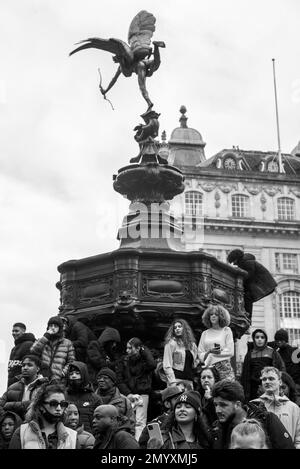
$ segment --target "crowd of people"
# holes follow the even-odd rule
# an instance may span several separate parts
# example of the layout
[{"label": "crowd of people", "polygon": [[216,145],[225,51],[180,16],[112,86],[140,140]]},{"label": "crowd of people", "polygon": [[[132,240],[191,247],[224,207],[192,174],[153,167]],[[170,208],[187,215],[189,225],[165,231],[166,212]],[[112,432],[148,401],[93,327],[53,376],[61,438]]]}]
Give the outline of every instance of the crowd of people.
[{"label": "crowd of people", "polygon": [[185,319],[175,318],[165,336],[164,348],[161,356],[142,342],[140,338],[134,337],[123,343],[120,331],[107,326],[98,338],[80,321],[61,316],[50,317],[45,334],[37,340],[32,333],[27,333],[25,323],[13,324],[12,333],[15,343],[9,358],[7,390],[0,399],[0,449],[94,449],[98,450],[155,449],[300,449],[300,363],[295,358],[295,348],[290,345],[287,331],[283,329],[277,331],[272,342],[268,341],[267,333],[261,329],[254,330],[243,365],[241,376],[236,376],[231,361],[234,354],[234,343],[228,311],[222,305],[210,305],[203,314],[202,321],[205,328],[197,345],[192,328]]}]

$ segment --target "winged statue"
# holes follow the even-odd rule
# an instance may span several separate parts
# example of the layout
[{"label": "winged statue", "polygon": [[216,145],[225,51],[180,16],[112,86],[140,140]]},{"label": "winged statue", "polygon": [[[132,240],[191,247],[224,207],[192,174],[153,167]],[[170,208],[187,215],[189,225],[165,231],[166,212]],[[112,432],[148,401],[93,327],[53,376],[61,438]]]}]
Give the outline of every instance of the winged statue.
[{"label": "winged statue", "polygon": [[79,42],[81,45],[71,52],[70,56],[85,49],[94,48],[103,50],[114,54],[113,58],[114,62],[119,64],[118,69],[105,90],[100,83],[99,88],[105,99],[107,93],[115,84],[121,74],[129,78],[133,73],[137,74],[139,87],[142,95],[148,105],[148,110],[152,109],[153,105],[146,88],[146,77],[150,77],[160,67],[160,56],[159,47],[165,48],[165,43],[160,41],[152,41],[153,50],[151,46],[151,41],[155,28],[156,18],[149,12],[142,9],[133,19],[130,25],[128,35],[128,44],[120,39],[113,38],[105,39],[94,37]]}]

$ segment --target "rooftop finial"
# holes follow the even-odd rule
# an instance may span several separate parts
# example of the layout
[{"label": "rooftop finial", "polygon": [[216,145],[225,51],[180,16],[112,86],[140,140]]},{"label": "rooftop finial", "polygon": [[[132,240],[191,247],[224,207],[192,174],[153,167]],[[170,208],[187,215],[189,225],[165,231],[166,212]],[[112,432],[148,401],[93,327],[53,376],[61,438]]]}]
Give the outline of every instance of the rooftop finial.
[{"label": "rooftop finial", "polygon": [[166,131],[164,130],[161,135],[161,138],[162,142],[166,142],[167,138],[166,133]]},{"label": "rooftop finial", "polygon": [[182,105],[179,110],[182,115],[181,116],[179,120],[180,124],[182,128],[187,128],[187,119],[188,119],[185,115],[185,114],[187,111],[186,107],[183,105]]}]

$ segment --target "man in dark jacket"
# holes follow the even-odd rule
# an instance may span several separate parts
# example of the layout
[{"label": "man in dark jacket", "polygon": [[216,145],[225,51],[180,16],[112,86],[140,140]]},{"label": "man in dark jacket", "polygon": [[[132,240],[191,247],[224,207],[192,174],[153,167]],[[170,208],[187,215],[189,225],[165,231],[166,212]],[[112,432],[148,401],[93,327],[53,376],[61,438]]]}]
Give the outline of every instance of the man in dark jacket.
[{"label": "man in dark jacket", "polygon": [[258,420],[266,434],[269,449],[296,449],[291,437],[279,419],[276,415],[266,410],[263,405],[259,404],[255,405],[252,401],[248,406],[244,406],[245,399],[243,389],[240,383],[236,382],[230,382],[225,379],[215,384],[212,391],[216,412],[218,419],[212,426],[210,431],[213,442],[213,449],[228,449],[230,445],[231,433],[234,427],[240,423],[246,418],[255,418]]},{"label": "man in dark jacket", "polygon": [[40,362],[38,356],[27,354],[22,361],[22,373],[19,377],[19,380],[10,386],[0,399],[0,416],[4,415],[5,411],[11,411],[18,414],[23,419],[31,401],[34,397],[41,385],[49,381],[39,373],[40,369]]},{"label": "man in dark jacket", "polygon": [[81,416],[81,421],[84,426],[84,428],[87,432],[91,432],[92,430],[93,413],[96,408],[103,403],[101,397],[94,392],[90,383],[88,372],[86,364],[78,361],[74,361],[69,368],[67,376],[67,387],[66,400],[76,405]]},{"label": "man in dark jacket", "polygon": [[87,363],[92,383],[96,383],[96,377],[101,368],[107,367],[117,372],[118,365],[121,360],[121,355],[118,350],[118,345],[121,341],[119,331],[116,329],[110,327],[106,327],[101,334],[98,339],[90,342],[87,349]]},{"label": "man in dark jacket", "polygon": [[20,322],[13,324],[12,334],[14,341],[15,345],[12,349],[10,355],[8,365],[8,387],[16,381],[15,377],[21,373],[21,365],[23,357],[30,352],[31,347],[35,341],[35,336],[31,333],[26,333],[26,325]]},{"label": "man in dark jacket", "polygon": [[109,450],[120,449],[139,449],[139,445],[133,436],[130,434],[128,425],[124,425],[120,426],[119,423],[118,411],[116,407],[112,405],[101,405],[95,409],[93,421],[93,433],[96,439],[94,446],[94,449],[98,449],[102,450],[105,449]]},{"label": "man in dark jacket", "polygon": [[97,380],[98,386],[96,392],[101,398],[104,404],[109,404],[113,405],[118,409],[119,413],[120,420],[123,423],[128,423],[130,430],[133,435],[135,434],[135,416],[129,399],[121,393],[116,385],[117,378],[115,372],[109,368],[102,368],[99,372],[97,376]]},{"label": "man in dark jacket", "polygon": [[284,329],[279,329],[275,334],[274,338],[275,340],[275,344],[281,357],[285,364],[286,371],[293,379],[296,385],[296,403],[300,406],[300,352],[299,348],[289,345],[289,338],[288,331]]},{"label": "man in dark jacket", "polygon": [[256,302],[272,293],[278,284],[270,273],[263,265],[256,261],[255,256],[249,253],[245,253],[239,249],[235,249],[229,253],[227,258],[228,262],[233,264],[246,271],[248,275],[244,281],[244,301],[245,309],[249,316],[251,322],[252,315],[253,303]]},{"label": "man in dark jacket", "polygon": [[75,352],[76,360],[86,362],[86,351],[89,343],[97,338],[96,337],[89,327],[72,317],[60,316],[64,324],[63,328],[64,332],[64,337],[68,339],[72,342]]}]

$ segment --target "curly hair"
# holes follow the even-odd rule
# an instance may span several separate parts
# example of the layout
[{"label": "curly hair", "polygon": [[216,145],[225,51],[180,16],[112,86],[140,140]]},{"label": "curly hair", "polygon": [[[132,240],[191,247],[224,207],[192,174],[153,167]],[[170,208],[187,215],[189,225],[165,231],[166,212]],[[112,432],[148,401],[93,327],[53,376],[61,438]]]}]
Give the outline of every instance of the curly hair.
[{"label": "curly hair", "polygon": [[40,414],[39,409],[40,405],[45,401],[45,398],[51,394],[57,393],[61,393],[66,395],[66,387],[61,384],[44,383],[37,391],[34,397],[29,406],[25,416],[25,422],[28,422],[32,420],[37,420]]},{"label": "curly hair", "polygon": [[[196,343],[194,335],[192,330],[187,321],[183,319],[175,319],[170,326],[165,336],[165,345],[171,341],[172,339],[178,342],[182,342],[186,349],[188,350],[192,350],[194,344]],[[183,332],[182,337],[178,338],[175,337],[174,332],[174,327],[177,322],[178,324],[178,322],[182,324],[183,328]]]},{"label": "curly hair", "polygon": [[212,327],[210,319],[211,314],[214,313],[219,316],[219,324],[221,328],[224,328],[225,326],[229,326],[231,319],[230,315],[226,308],[225,308],[221,305],[209,305],[204,312],[202,318],[202,322],[208,330]]}]

